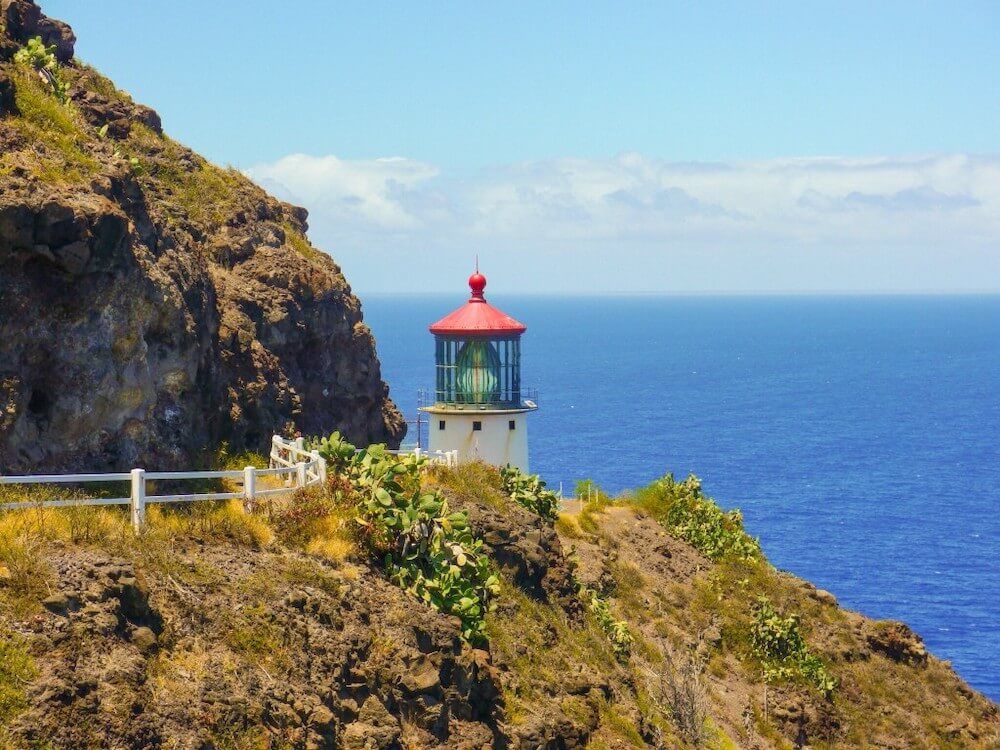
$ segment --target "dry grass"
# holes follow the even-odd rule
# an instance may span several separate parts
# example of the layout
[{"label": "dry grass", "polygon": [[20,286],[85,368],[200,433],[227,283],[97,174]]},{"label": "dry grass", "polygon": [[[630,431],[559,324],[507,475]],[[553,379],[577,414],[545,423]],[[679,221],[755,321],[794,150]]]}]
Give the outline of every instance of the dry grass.
[{"label": "dry grass", "polygon": [[561,537],[572,539],[581,539],[585,536],[575,516],[564,512],[559,514],[555,522],[555,529]]},{"label": "dry grass", "polygon": [[124,148],[130,156],[138,158],[142,167],[140,179],[145,185],[156,191],[160,200],[167,204],[172,204],[191,221],[197,223],[222,224],[236,209],[241,193],[256,189],[249,180],[234,168],[221,168],[211,163],[164,135],[160,135],[142,124],[134,124]]},{"label": "dry grass", "polygon": [[231,500],[220,503],[212,502],[195,503],[189,508],[173,509],[158,505],[150,506],[147,511],[149,534],[161,537],[183,537],[211,541],[226,541],[258,549],[266,548],[274,541],[275,535],[265,518],[246,511],[241,500]]},{"label": "dry grass", "polygon": [[[38,610],[40,600],[52,593],[54,574],[44,555],[45,547],[54,542],[78,545],[98,545],[121,551],[133,536],[125,513],[115,509],[76,506],[64,508],[50,508],[36,507],[24,510],[0,511],[0,601],[19,617]],[[73,499],[79,495],[67,490],[55,491],[35,487],[24,489],[4,488],[0,496],[0,502],[39,501],[43,499]]]},{"label": "dry grass", "polygon": [[599,516],[605,513],[609,506],[607,502],[597,500],[584,504],[576,519],[579,529],[588,534],[598,534],[600,529],[600,521]]},{"label": "dry grass", "polygon": [[562,610],[555,606],[538,602],[505,581],[500,598],[506,603],[503,613],[493,613],[487,616],[487,631],[492,651],[511,668],[513,678],[507,686],[504,697],[509,719],[515,723],[523,722],[527,715],[545,711],[544,701],[550,686],[564,681],[567,675],[575,674],[583,667],[601,673],[615,672],[618,667],[607,639],[595,623],[588,621],[585,627],[573,628]]},{"label": "dry grass", "polygon": [[431,466],[424,474],[424,484],[429,489],[440,489],[445,491],[446,495],[464,503],[472,503],[493,508],[505,514],[509,514],[513,505],[503,490],[502,478],[496,467],[480,462],[470,462],[451,467],[437,465]]},{"label": "dry grass", "polygon": [[38,673],[28,649],[26,639],[15,633],[1,633],[0,638],[0,733],[5,724],[27,707],[27,699],[23,687]]},{"label": "dry grass", "polygon": [[349,484],[335,479],[325,489],[311,488],[298,491],[289,498],[271,504],[268,511],[270,522],[279,540],[286,545],[332,562],[339,563],[356,556],[358,547],[354,489]]}]

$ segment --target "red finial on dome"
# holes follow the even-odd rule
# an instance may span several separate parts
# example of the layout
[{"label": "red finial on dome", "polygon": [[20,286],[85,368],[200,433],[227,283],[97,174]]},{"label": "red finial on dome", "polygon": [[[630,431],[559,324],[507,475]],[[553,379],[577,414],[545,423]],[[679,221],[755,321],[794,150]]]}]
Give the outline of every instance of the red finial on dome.
[{"label": "red finial on dome", "polygon": [[487,282],[486,276],[480,273],[477,268],[476,272],[470,276],[468,282],[471,289],[473,298],[481,299],[484,298],[484,292]]}]

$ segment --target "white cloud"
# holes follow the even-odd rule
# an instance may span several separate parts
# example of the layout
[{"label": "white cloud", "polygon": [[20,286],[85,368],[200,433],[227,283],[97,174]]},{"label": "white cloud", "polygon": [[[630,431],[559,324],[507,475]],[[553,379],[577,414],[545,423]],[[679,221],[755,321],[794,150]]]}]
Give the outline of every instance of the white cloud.
[{"label": "white cloud", "polygon": [[428,180],[438,175],[436,167],[406,158],[386,158],[358,161],[342,160],[334,156],[315,157],[294,153],[271,164],[260,165],[247,170],[248,175],[283,198],[300,201],[335,218],[351,222],[358,222],[385,229],[409,229],[417,226],[421,219],[406,206],[407,197]]},{"label": "white cloud", "polygon": [[[957,154],[906,158],[805,158],[726,163],[674,163],[629,153],[607,160],[567,158],[527,162],[491,168],[460,178],[434,166],[405,158],[354,161],[298,154],[246,170],[252,179],[311,210],[315,239],[339,256],[365,250],[386,256],[415,250],[459,253],[482,247],[531,258],[545,268],[545,258],[565,261],[589,247],[595,274],[600,274],[600,250],[616,253],[618,288],[642,288],[650,260],[681,258],[689,271],[697,267],[696,250],[708,248],[739,261],[740,254],[779,250],[791,259],[797,253],[841,253],[854,247],[876,255],[881,247],[911,248],[928,270],[933,267],[935,247],[948,246],[948,259],[968,249],[965,267],[974,268],[976,259],[1000,254],[1000,157]],[[627,282],[631,260],[636,284]],[[865,262],[878,274],[877,258]]]}]

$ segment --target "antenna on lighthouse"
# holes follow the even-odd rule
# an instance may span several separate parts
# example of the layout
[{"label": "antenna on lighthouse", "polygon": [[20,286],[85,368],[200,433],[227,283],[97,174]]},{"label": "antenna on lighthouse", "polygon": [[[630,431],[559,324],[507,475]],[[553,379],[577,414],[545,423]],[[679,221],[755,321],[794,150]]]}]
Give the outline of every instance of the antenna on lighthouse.
[{"label": "antenna on lighthouse", "polygon": [[479,272],[479,266],[478,253],[476,253],[475,258],[475,271],[477,275]]}]

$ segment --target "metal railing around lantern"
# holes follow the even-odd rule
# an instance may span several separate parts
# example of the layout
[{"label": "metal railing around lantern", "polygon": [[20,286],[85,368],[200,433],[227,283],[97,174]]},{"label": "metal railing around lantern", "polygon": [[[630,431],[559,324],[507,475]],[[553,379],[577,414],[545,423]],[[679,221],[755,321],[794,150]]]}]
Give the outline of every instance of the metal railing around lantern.
[{"label": "metal railing around lantern", "polygon": [[418,407],[430,407],[440,404],[473,410],[483,408],[509,409],[532,408],[537,407],[538,397],[538,389],[530,387],[522,387],[518,390],[519,398],[515,399],[504,398],[504,394],[488,395],[475,401],[452,398],[450,393],[444,390],[426,389],[418,389]]}]

